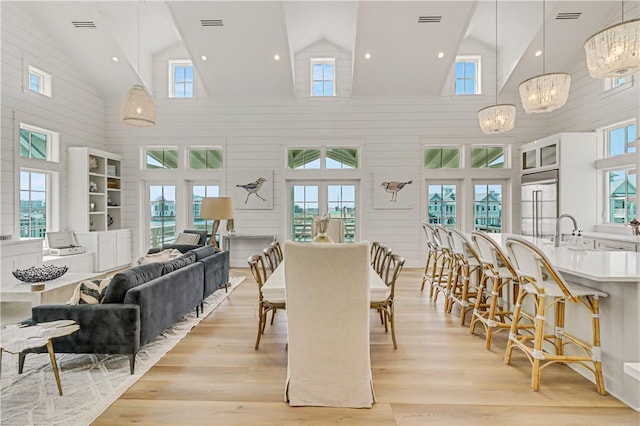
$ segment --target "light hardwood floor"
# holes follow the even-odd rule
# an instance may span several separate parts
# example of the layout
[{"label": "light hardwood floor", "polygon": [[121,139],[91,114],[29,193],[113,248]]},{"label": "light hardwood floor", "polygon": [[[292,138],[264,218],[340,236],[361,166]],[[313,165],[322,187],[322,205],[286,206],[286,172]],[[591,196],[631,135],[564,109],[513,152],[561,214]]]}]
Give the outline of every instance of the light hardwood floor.
[{"label": "light hardwood floor", "polygon": [[286,313],[280,311],[273,326],[268,325],[258,351],[253,350],[257,325],[256,310],[257,288],[248,270],[238,269],[231,273],[248,277],[222,305],[196,327],[172,350],[97,419],[95,425],[139,424],[144,425],[325,425],[329,424],[364,425],[640,425],[640,415],[612,397],[598,395],[593,384],[564,365],[553,365],[543,371],[540,392],[534,392],[529,389],[530,367],[523,354],[515,350],[511,366],[503,363],[505,336],[500,334],[494,341],[491,351],[485,351],[483,337],[468,335],[468,329],[458,326],[458,314],[444,315],[441,300],[436,306],[429,302],[427,292],[419,292],[421,271],[409,269],[403,271],[396,290],[396,319],[399,347],[394,351],[390,335],[385,333],[376,315],[371,314],[371,357],[374,386],[377,402],[372,409],[350,409],[307,407],[290,408],[283,400],[287,361],[286,342]]}]

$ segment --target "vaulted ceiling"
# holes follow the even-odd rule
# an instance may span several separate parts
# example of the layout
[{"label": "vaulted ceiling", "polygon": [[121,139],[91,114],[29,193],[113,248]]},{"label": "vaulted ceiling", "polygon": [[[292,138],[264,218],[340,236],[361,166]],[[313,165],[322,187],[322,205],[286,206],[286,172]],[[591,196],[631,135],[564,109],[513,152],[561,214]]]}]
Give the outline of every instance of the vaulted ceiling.
[{"label": "vaulted ceiling", "polygon": [[[321,40],[333,43],[353,57],[352,96],[436,96],[442,94],[452,70],[456,55],[465,43],[480,45],[492,52],[495,45],[495,1],[157,1],[143,1],[58,1],[24,2],[33,17],[107,99],[118,99],[139,77],[148,88],[153,87],[152,63],[154,56],[180,45],[189,54],[207,96],[230,98],[258,97],[273,98],[290,98],[294,96],[295,54]],[[529,77],[542,73],[542,61],[534,52],[543,49],[542,1],[499,0],[498,9],[499,86],[502,93],[515,94],[519,83]],[[621,5],[620,1],[546,1],[546,71],[570,71],[583,54],[583,42],[591,35],[609,25],[620,21]],[[638,17],[637,2],[627,2],[624,16]],[[138,39],[137,11],[139,7],[140,35]],[[365,59],[365,53],[370,53],[372,59]]]}]

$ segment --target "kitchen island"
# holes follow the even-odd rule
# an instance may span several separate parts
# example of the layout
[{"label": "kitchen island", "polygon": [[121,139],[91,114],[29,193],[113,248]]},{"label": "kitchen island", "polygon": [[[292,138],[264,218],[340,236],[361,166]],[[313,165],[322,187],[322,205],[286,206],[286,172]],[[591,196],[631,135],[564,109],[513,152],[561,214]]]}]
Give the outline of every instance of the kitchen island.
[{"label": "kitchen island", "polygon": [[[640,253],[628,251],[606,251],[576,250],[565,246],[555,247],[550,240],[518,236],[528,240],[541,249],[566,280],[606,292],[608,297],[600,299],[600,313],[602,364],[606,390],[611,394],[637,411],[640,411],[640,382],[630,374],[625,374],[625,364],[640,363]],[[584,307],[571,303],[566,306],[566,328],[586,342],[591,342],[591,316]],[[505,240],[512,234],[489,234],[506,251]],[[593,374],[579,365],[570,366],[593,382]],[[567,353],[571,353],[571,344],[567,348]]]}]

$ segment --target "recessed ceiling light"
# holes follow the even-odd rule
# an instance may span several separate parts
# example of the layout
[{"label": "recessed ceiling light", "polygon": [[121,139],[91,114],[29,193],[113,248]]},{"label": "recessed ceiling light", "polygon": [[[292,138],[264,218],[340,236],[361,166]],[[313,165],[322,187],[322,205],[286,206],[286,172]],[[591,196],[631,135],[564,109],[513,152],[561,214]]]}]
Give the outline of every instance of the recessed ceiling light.
[{"label": "recessed ceiling light", "polygon": [[535,56],[538,57],[542,55],[542,51],[540,50],[539,50],[535,52]]},{"label": "recessed ceiling light", "polygon": [[278,61],[280,60],[280,56],[279,54],[275,54],[274,56],[274,60]]},{"label": "recessed ceiling light", "polygon": [[112,59],[112,61],[117,63],[119,61],[118,57],[114,56],[110,59]]},{"label": "recessed ceiling light", "polygon": [[206,55],[202,55],[201,58],[202,61],[207,61],[207,59],[208,59]]},{"label": "recessed ceiling light", "polygon": [[444,56],[444,52],[439,52],[437,56],[438,56],[438,58],[442,59]]},{"label": "recessed ceiling light", "polygon": [[366,60],[367,58],[367,60],[371,58],[371,55],[368,51],[367,54],[366,52],[364,56]]}]

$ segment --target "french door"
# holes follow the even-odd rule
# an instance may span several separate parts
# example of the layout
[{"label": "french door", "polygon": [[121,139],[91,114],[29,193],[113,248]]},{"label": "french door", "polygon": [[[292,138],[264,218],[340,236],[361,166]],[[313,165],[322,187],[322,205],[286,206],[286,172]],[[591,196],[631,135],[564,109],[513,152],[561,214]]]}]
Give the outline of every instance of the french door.
[{"label": "french door", "polygon": [[357,234],[357,182],[339,181],[329,181],[323,180],[319,181],[289,182],[289,189],[290,194],[289,203],[289,238],[294,241],[308,242],[312,240],[311,228],[314,216],[328,214],[333,218],[341,218],[344,222],[344,242],[356,242]]}]

